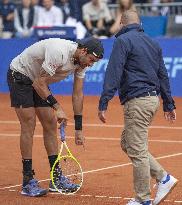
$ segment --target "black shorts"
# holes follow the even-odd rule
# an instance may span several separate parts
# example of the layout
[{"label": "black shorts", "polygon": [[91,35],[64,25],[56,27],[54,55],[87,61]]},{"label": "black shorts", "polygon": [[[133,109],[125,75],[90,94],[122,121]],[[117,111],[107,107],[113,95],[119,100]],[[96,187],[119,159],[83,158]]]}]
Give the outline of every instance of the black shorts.
[{"label": "black shorts", "polygon": [[7,75],[7,80],[9,88],[11,101],[11,106],[14,107],[19,108],[40,107],[50,107],[50,105],[38,95],[34,88],[33,88],[31,79],[24,75],[18,72],[13,71],[10,69],[9,68]]}]

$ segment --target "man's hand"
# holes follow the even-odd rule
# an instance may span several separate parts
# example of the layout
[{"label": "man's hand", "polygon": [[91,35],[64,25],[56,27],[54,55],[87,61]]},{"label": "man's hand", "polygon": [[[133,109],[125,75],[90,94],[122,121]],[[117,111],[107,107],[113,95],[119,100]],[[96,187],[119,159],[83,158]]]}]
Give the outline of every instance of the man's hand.
[{"label": "man's hand", "polygon": [[66,115],[62,109],[57,109],[55,112],[56,117],[59,124],[60,124],[64,123],[66,127],[68,119]]},{"label": "man's hand", "polygon": [[174,109],[173,111],[169,112],[164,112],[164,116],[166,120],[172,123],[176,120],[176,113]]},{"label": "man's hand", "polygon": [[83,135],[82,130],[75,130],[75,144],[78,145],[83,145],[84,146],[85,141],[85,137]]},{"label": "man's hand", "polygon": [[106,111],[98,111],[98,116],[100,120],[104,123],[106,123],[106,119],[105,114]]}]

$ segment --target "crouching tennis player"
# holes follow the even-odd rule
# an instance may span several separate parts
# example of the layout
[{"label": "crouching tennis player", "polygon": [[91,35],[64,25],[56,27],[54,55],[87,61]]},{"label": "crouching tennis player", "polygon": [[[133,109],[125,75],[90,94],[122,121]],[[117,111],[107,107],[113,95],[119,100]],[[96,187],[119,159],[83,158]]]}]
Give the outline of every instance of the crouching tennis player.
[{"label": "crouching tennis player", "polygon": [[[101,42],[97,39],[90,37],[76,42],[55,38],[48,39],[37,42],[26,49],[11,62],[7,77],[10,92],[11,106],[14,107],[21,126],[20,142],[20,146],[23,168],[23,175],[22,194],[28,196],[41,196],[46,194],[47,190],[40,187],[37,180],[33,177],[35,173],[32,167],[32,156],[33,138],[36,122],[36,115],[41,122],[43,129],[44,143],[47,153],[51,169],[58,155],[57,130],[57,123],[67,123],[67,117],[61,105],[57,101],[51,93],[48,85],[65,79],[69,75],[74,74],[74,81],[72,99],[75,123],[75,143],[78,145],[82,145],[84,141],[82,130],[83,91],[83,83],[86,69],[98,61],[103,57],[104,50]],[[59,182],[62,189],[75,189],[75,184],[70,183],[62,174]],[[56,191],[50,181],[49,191]]]}]

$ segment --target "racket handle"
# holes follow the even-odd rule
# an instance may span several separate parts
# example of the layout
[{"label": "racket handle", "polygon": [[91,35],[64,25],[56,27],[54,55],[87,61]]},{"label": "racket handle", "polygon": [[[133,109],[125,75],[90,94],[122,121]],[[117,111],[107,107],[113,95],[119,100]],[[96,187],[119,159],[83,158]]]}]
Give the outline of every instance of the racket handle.
[{"label": "racket handle", "polygon": [[60,137],[62,142],[65,141],[65,124],[63,122],[60,126]]}]

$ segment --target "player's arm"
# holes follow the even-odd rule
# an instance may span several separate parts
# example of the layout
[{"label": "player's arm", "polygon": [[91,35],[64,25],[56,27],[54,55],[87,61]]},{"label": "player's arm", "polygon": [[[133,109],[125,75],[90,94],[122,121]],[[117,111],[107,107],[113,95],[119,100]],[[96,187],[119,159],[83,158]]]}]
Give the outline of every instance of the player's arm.
[{"label": "player's arm", "polygon": [[42,72],[41,70],[40,76],[35,79],[32,85],[38,94],[42,99],[46,100],[47,98],[51,93],[48,87],[49,84],[56,82],[58,82],[60,79],[56,77],[52,76],[50,76],[47,72],[43,70]]},{"label": "player's arm", "polygon": [[84,142],[84,138],[82,134],[82,121],[83,103],[84,98],[83,91],[83,84],[84,78],[79,78],[75,73],[74,77],[74,81],[72,97],[73,110],[74,114],[75,126],[75,143],[78,145],[82,145]]},{"label": "player's arm", "polygon": [[32,85],[37,92],[41,98],[46,100],[49,95],[51,95],[51,93],[49,90],[48,85],[52,83],[60,81],[61,79],[54,74],[56,74],[56,70],[63,65],[63,55],[60,50],[60,49],[56,47],[54,48],[52,45],[48,44],[45,47],[45,55],[44,60],[42,64],[42,68],[40,69],[40,73],[34,81]]},{"label": "player's arm", "polygon": [[43,70],[40,74],[40,76],[35,79],[32,85],[40,97],[48,102],[51,107],[56,111],[56,116],[59,123],[62,123],[64,120],[65,124],[67,121],[67,117],[64,112],[62,107],[61,106],[57,101],[56,99],[51,93],[48,87],[49,84],[60,81],[60,79],[59,78],[54,76],[50,76],[47,72]]},{"label": "player's arm", "polygon": [[73,88],[72,99],[73,107],[74,115],[82,115],[83,107],[83,101],[84,97],[83,92],[83,83],[84,79],[82,78],[78,78],[75,74],[74,79],[74,83]]},{"label": "player's arm", "polygon": [[49,104],[56,112],[55,112],[58,122],[61,123],[64,121],[65,123],[67,122],[67,118],[61,106],[57,101],[53,95],[51,93],[48,87],[49,84],[60,81],[61,79],[56,75],[56,70],[63,65],[63,54],[62,54],[60,49],[55,46],[56,47],[52,47],[52,45],[47,44],[45,50],[45,58],[43,63],[42,64],[42,68],[38,77],[34,80],[33,85],[34,88],[41,98],[47,101]]}]

